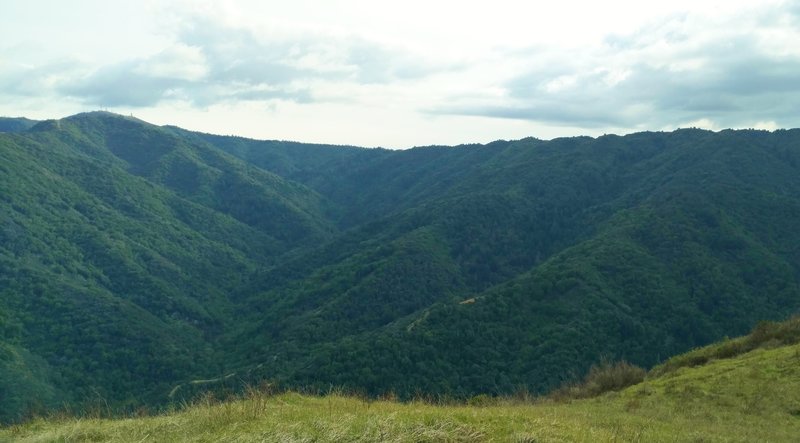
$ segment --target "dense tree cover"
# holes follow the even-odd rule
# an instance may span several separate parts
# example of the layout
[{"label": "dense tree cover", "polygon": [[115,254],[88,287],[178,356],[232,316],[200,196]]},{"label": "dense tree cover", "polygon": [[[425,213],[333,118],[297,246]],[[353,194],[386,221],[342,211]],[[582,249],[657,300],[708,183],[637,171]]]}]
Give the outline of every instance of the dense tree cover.
[{"label": "dense tree cover", "polygon": [[[212,359],[214,338],[236,321],[229,314],[233,307],[229,297],[251,273],[291,247],[328,235],[317,222],[304,215],[302,197],[288,204],[264,197],[249,188],[295,190],[286,198],[317,196],[264,171],[248,176],[243,185],[208,194],[210,203],[127,171],[138,166],[117,156],[122,147],[107,148],[115,133],[107,126],[137,124],[131,131],[131,147],[143,133],[158,140],[160,129],[115,116],[90,114],[57,122],[45,122],[28,133],[0,138],[0,306],[5,309],[4,329],[15,330],[16,348],[28,349],[36,359],[21,352],[6,353],[9,375],[0,377],[4,387],[18,393],[21,381],[12,375],[26,362],[35,362],[46,377],[27,377],[50,387],[39,402],[53,407],[64,403],[107,402],[116,407],[133,407],[144,402],[163,402],[175,381],[203,375],[217,367]],[[267,223],[248,223],[246,217],[214,208],[223,205],[243,207],[268,200],[274,219]],[[220,152],[214,170],[233,176],[247,167],[237,160]],[[0,404],[0,418],[18,417],[20,403],[4,397]],[[258,195],[244,204],[240,199]],[[279,227],[268,229],[269,222]]]},{"label": "dense tree cover", "polygon": [[22,117],[18,118],[0,117],[0,132],[22,132],[27,130],[34,126],[38,122],[34,120],[27,119]]},{"label": "dense tree cover", "polygon": [[252,140],[195,133],[106,113],[90,113],[38,124],[25,131],[0,135],[0,421],[10,421],[66,402],[80,408],[101,403],[117,410],[164,404],[204,390],[268,381],[321,389],[336,385],[371,394],[471,396],[477,393],[506,393],[522,388],[541,392],[583,372],[602,357],[623,359],[645,366],[718,338],[745,332],[759,320],[785,317],[800,307],[800,131],[680,131],[544,141],[531,139],[454,147],[424,147],[401,151]]}]

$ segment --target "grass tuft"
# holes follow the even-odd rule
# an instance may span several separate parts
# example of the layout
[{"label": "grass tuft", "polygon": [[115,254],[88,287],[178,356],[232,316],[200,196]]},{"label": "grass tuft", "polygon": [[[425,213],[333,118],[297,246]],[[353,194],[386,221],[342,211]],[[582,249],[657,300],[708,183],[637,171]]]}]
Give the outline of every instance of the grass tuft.
[{"label": "grass tuft", "polygon": [[694,350],[669,359],[664,363],[651,369],[649,376],[655,377],[670,373],[684,367],[693,367],[705,364],[716,359],[729,359],[760,348],[769,348],[800,343],[800,315],[796,315],[785,321],[781,322],[772,322],[768,321],[760,322],[748,335],[734,339],[727,339],[719,343]]},{"label": "grass tuft", "polygon": [[613,363],[604,359],[598,364],[592,366],[583,380],[578,383],[569,383],[553,391],[548,398],[558,401],[595,397],[607,392],[620,390],[639,383],[645,379],[646,371],[642,368],[624,361]]}]

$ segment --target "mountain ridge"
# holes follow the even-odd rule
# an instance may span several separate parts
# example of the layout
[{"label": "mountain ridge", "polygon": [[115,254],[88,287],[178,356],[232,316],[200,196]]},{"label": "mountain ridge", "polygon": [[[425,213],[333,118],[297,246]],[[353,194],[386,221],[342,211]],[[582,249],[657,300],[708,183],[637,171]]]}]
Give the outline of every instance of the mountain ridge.
[{"label": "mountain ridge", "polygon": [[[1,342],[10,350],[5,373],[0,367],[0,394],[39,400],[0,411],[0,420],[17,420],[27,410],[64,403],[87,406],[101,396],[118,410],[182,400],[167,398],[173,387],[197,379],[217,379],[242,368],[247,375],[197,389],[235,390],[265,381],[320,390],[333,384],[374,396],[390,392],[407,399],[420,392],[461,397],[508,393],[522,386],[544,393],[607,355],[650,367],[671,355],[750,328],[759,320],[785,318],[800,308],[800,237],[794,227],[800,211],[800,130],[712,132],[698,129],[542,140],[532,138],[455,147],[423,147],[400,151],[255,140],[197,133],[100,111],[40,123],[25,131],[0,134],[0,273]],[[32,375],[23,388],[11,388],[11,376],[28,366]]]}]

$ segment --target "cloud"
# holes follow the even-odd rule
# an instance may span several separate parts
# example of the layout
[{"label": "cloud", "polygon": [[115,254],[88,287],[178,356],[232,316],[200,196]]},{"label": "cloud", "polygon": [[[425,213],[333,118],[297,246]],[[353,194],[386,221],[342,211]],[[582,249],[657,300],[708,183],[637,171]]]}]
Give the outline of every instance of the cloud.
[{"label": "cloud", "polygon": [[278,100],[306,103],[325,99],[316,95],[311,85],[318,83],[384,84],[400,80],[420,78],[443,69],[435,64],[425,64],[410,54],[351,36],[313,35],[261,35],[255,30],[244,27],[229,26],[206,17],[192,17],[183,22],[175,37],[177,41],[174,45],[152,56],[103,66],[82,75],[65,79],[56,86],[57,92],[90,104],[106,107],[141,107],[154,106],[164,101],[179,100],[201,107],[233,101],[267,101]]},{"label": "cloud", "polygon": [[456,96],[451,103],[429,109],[434,114],[449,114],[525,120],[572,127],[660,128],[704,119],[722,127],[752,126],[760,122],[771,122],[786,126],[795,125],[800,101],[800,53],[786,52],[785,48],[795,48],[788,42],[800,40],[800,32],[777,17],[771,10],[746,18],[738,16],[708,26],[709,21],[685,14],[673,15],[629,35],[609,36],[599,45],[560,52],[538,47],[514,56],[531,60],[525,70],[502,83],[503,95],[474,100]]},{"label": "cloud", "polygon": [[223,26],[209,19],[197,18],[184,24],[177,37],[181,43],[198,49],[208,62],[207,82],[218,84],[234,83],[256,85],[266,84],[281,85],[309,76],[313,71],[307,68],[294,66],[294,62],[309,53],[309,42],[302,40],[267,41],[259,39],[255,33],[247,29]]},{"label": "cloud", "polygon": [[346,44],[348,48],[345,58],[346,65],[351,67],[355,80],[362,83],[375,84],[388,83],[396,81],[420,79],[434,74],[458,69],[460,65],[445,63],[436,63],[413,54],[399,50],[377,45],[361,39],[352,39]]},{"label": "cloud", "polygon": [[[357,108],[372,115],[378,112],[405,113],[426,122],[431,115],[492,117],[497,120],[438,119],[434,121],[480,121],[487,126],[523,128],[570,127],[577,131],[660,129],[698,121],[714,127],[762,125],[796,126],[800,91],[796,73],[800,71],[800,5],[789,1],[764,5],[696,8],[681,13],[674,5],[649,14],[650,7],[638,7],[640,14],[626,15],[631,7],[596,7],[596,16],[577,16],[570,5],[561,5],[552,16],[543,11],[533,19],[517,12],[526,8],[478,8],[466,22],[452,18],[444,31],[433,14],[420,19],[404,7],[382,17],[354,3],[340,11],[342,5],[295,4],[291,7],[251,2],[173,3],[141,16],[138,23],[155,23],[156,32],[149,33],[140,25],[121,30],[92,53],[85,44],[97,41],[96,32],[86,32],[87,40],[57,41],[51,36],[32,34],[43,47],[32,51],[23,40],[0,48],[0,94],[6,103],[30,103],[27,108],[37,109],[40,102],[67,103],[74,107],[155,108],[204,112],[212,108],[231,109],[243,101],[242,109],[320,109]],[[50,57],[72,51],[85,51],[78,57],[53,62]],[[642,27],[632,27],[644,18],[651,20]],[[87,30],[97,21],[86,19]],[[607,34],[612,27],[622,33]],[[439,13],[450,14],[449,5]]]},{"label": "cloud", "polygon": [[282,100],[304,102],[311,100],[310,92],[296,83],[311,76],[312,72],[291,66],[289,56],[292,50],[292,44],[257,43],[249,33],[235,29],[222,29],[210,23],[197,23],[178,36],[180,41],[168,48],[149,57],[125,61],[101,67],[85,75],[64,81],[58,87],[58,92],[90,104],[106,107],[143,107],[154,106],[165,101],[183,101],[201,107],[232,101],[257,101]]},{"label": "cloud", "polygon": [[451,66],[423,59],[411,53],[353,35],[339,35],[320,32],[296,33],[279,33],[264,35],[256,30],[245,27],[231,27],[206,18],[194,18],[186,23],[179,35],[180,42],[200,48],[208,59],[212,68],[212,78],[252,82],[266,80],[271,83],[283,83],[302,78],[321,80],[346,80],[368,83],[388,83],[399,79],[418,78],[452,68]]},{"label": "cloud", "polygon": [[190,81],[170,76],[156,75],[139,72],[140,64],[135,62],[127,62],[100,69],[83,78],[66,82],[58,87],[58,91],[65,95],[77,98],[84,102],[105,107],[125,106],[138,107],[151,106],[173,95],[178,94],[182,87],[188,85]]},{"label": "cloud", "polygon": [[40,96],[44,91],[48,91],[65,78],[80,72],[81,65],[78,61],[64,59],[37,66],[19,63],[0,63],[0,93],[22,97],[33,97]]},{"label": "cloud", "polygon": [[192,81],[202,80],[208,74],[208,68],[205,56],[199,48],[179,44],[171,47],[159,53],[154,56],[137,63],[133,70],[135,74],[152,77],[171,78]]}]

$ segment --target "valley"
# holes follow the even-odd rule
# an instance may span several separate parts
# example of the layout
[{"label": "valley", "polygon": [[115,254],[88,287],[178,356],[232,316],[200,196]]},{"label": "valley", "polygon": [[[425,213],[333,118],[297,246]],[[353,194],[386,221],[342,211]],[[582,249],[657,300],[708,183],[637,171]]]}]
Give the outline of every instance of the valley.
[{"label": "valley", "polygon": [[101,406],[121,415],[143,408],[156,411],[206,395],[236,394],[265,383],[310,393],[327,393],[333,386],[372,399],[388,395],[407,401],[421,395],[465,400],[476,395],[505,396],[524,390],[538,396],[579,377],[602,358],[627,361],[649,369],[685,351],[749,331],[760,321],[787,319],[800,305],[800,130],[714,132],[696,129],[546,140],[532,138],[479,145],[417,147],[402,151],[256,140],[199,133],[104,112],[92,112],[53,121],[5,121],[0,138],[0,418],[10,424],[66,406],[75,413]]}]

